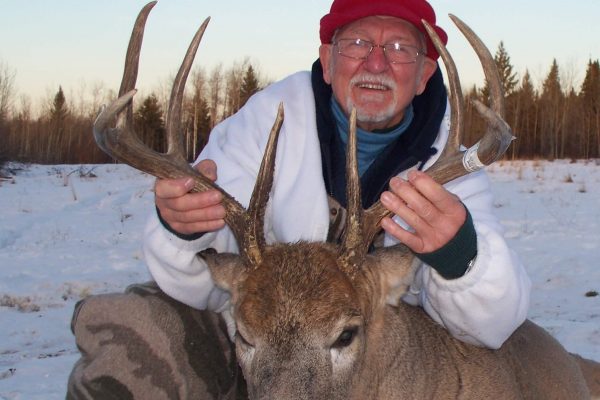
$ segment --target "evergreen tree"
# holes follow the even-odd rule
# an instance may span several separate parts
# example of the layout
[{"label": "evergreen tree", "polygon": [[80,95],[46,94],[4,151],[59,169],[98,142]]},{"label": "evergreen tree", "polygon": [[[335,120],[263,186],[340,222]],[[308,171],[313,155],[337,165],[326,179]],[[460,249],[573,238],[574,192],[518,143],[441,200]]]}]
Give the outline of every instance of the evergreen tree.
[{"label": "evergreen tree", "polygon": [[[505,98],[509,97],[514,91],[518,84],[517,74],[513,71],[513,67],[511,63],[510,58],[506,50],[502,41],[501,41],[494,57],[494,60],[497,67]],[[482,96],[485,102],[489,99],[489,86],[486,78],[482,92]]]},{"label": "evergreen tree", "polygon": [[142,141],[155,150],[161,152],[167,151],[166,150],[165,127],[163,113],[157,97],[154,93],[144,99],[142,104],[135,114],[134,119],[135,128]]},{"label": "evergreen tree", "polygon": [[258,80],[251,64],[249,64],[246,70],[242,83],[240,90],[240,107],[244,105],[251,96],[260,90]]},{"label": "evergreen tree", "polygon": [[70,139],[66,137],[67,118],[69,114],[64,93],[60,85],[58,92],[55,94],[49,114],[49,125],[48,140],[45,155],[41,161],[53,163],[56,162],[64,162],[64,158],[70,153]]},{"label": "evergreen tree", "polygon": [[583,112],[584,125],[583,130],[582,147],[581,151],[582,157],[587,158],[591,157],[595,158],[600,157],[600,62],[597,60],[593,61],[589,60],[584,80],[582,84],[580,95]]},{"label": "evergreen tree", "polygon": [[587,107],[594,112],[600,112],[600,63],[597,59],[596,61],[589,60],[584,80],[581,87],[580,95],[585,102]]},{"label": "evergreen tree", "polygon": [[562,108],[564,104],[564,95],[562,91],[559,73],[559,68],[556,59],[554,59],[549,72],[542,86],[542,93],[540,97],[540,146],[542,158],[555,159],[558,155],[559,136],[561,135]]},{"label": "evergreen tree", "polygon": [[536,153],[537,119],[537,106],[538,96],[531,79],[530,73],[527,69],[522,79],[520,88],[514,92],[515,110],[515,120],[513,127],[517,139],[512,145],[514,153],[512,158],[532,158]]},{"label": "evergreen tree", "polygon": [[59,90],[54,97],[51,110],[50,111],[50,119],[55,127],[59,130],[64,129],[64,123],[68,115],[68,111],[66,103],[66,99],[61,86],[59,86]]}]

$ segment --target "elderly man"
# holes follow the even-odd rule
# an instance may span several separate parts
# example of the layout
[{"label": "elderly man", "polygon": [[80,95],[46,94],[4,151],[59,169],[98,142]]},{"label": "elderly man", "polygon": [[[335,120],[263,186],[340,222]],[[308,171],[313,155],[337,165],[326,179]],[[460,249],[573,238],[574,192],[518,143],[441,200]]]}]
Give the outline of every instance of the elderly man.
[{"label": "elderly man", "polygon": [[[244,204],[248,203],[278,103],[283,102],[287,114],[279,141],[277,171],[265,223],[268,242],[322,241],[339,239],[342,229],[334,229],[346,203],[344,165],[350,109],[357,109],[359,166],[364,207],[378,200],[396,216],[381,221],[385,232],[377,241],[381,246],[402,242],[422,261],[405,301],[422,306],[431,317],[461,341],[497,349],[526,318],[530,284],[525,271],[503,239],[500,224],[492,214],[492,197],[485,172],[475,173],[442,186],[420,171],[433,163],[448,137],[449,110],[445,88],[436,62],[438,55],[420,20],[428,20],[445,42],[447,34],[436,25],[435,12],[425,0],[334,0],[330,12],[321,19],[319,59],[310,72],[299,72],[260,91],[236,114],[215,127],[196,167]],[[232,233],[224,227],[224,212],[219,191],[191,193],[192,179],[156,181],[156,212],[151,215],[145,234],[144,251],[149,270],[160,289],[138,286],[104,309],[130,309],[143,319],[143,302],[158,308],[167,303],[189,327],[202,332],[169,332],[169,322],[147,321],[164,327],[161,335],[196,335],[197,348],[188,348],[189,353],[200,352],[195,362],[211,399],[235,390],[235,362],[222,320],[213,312],[228,312],[229,296],[214,285],[205,262],[195,254],[209,247],[230,252],[237,250]],[[72,398],[93,396],[93,391],[132,394],[133,375],[101,367],[120,350],[90,346],[93,350],[76,365],[69,386]],[[77,308],[74,326],[92,323],[111,298],[90,300]],[[143,351],[138,341],[123,339],[121,345],[138,346],[138,358]],[[145,341],[154,352],[159,347],[153,338]],[[222,361],[219,367],[207,353],[208,349]],[[78,342],[86,351],[85,339],[78,336]],[[158,374],[147,382],[160,384]]]}]

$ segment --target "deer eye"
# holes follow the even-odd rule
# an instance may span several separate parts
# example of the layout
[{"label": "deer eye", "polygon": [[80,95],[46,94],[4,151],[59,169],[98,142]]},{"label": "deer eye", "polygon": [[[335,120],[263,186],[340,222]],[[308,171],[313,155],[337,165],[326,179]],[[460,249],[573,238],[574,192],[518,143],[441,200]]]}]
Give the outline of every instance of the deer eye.
[{"label": "deer eye", "polygon": [[358,331],[358,327],[351,327],[343,330],[332,347],[338,349],[347,347],[351,345]]}]

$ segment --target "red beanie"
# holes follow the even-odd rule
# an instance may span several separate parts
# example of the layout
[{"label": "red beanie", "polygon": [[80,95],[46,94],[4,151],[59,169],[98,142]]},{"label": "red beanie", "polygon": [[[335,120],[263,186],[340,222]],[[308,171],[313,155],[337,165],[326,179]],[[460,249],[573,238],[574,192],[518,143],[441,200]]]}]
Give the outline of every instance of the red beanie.
[{"label": "red beanie", "polygon": [[411,23],[420,31],[425,35],[427,46],[427,56],[435,61],[439,55],[420,20],[425,20],[431,24],[444,44],[447,44],[447,35],[444,30],[436,25],[436,18],[434,10],[426,0],[334,0],[329,13],[322,18],[320,22],[320,35],[321,43],[326,44],[330,43],[335,31],[339,28],[349,23],[365,17],[379,15],[396,17],[407,21]]}]

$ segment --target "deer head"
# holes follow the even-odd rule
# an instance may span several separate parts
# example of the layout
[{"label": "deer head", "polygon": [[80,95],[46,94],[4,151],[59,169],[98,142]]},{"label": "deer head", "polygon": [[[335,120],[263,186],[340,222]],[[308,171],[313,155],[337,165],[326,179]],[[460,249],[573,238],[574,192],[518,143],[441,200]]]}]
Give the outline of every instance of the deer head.
[{"label": "deer head", "polygon": [[[231,294],[234,318],[237,325],[236,352],[248,384],[250,397],[258,399],[344,399],[352,397],[354,384],[368,373],[370,357],[383,349],[378,344],[385,325],[386,302],[391,298],[398,298],[412,278],[413,255],[402,244],[368,253],[369,244],[380,229],[379,223],[389,212],[378,202],[366,211],[362,209],[356,155],[356,116],[351,114],[346,173],[348,208],[345,233],[341,244],[320,243],[266,244],[263,229],[264,214],[272,184],[277,140],[284,116],[282,104],[270,135],[253,193],[247,210],[223,190],[190,167],[184,158],[178,130],[185,82],[202,35],[208,22],[204,22],[193,39],[174,83],[167,115],[168,152],[164,154],[157,153],[144,146],[134,133],[132,121],[132,100],[145,21],[155,1],[143,8],[136,21],[127,52],[125,70],[118,99],[100,113],[94,125],[94,135],[100,147],[114,158],[160,178],[194,177],[194,192],[215,188],[223,193],[227,222],[239,244],[240,254],[217,254],[208,250],[202,253],[217,285]],[[439,159],[428,171],[440,184],[482,168],[502,156],[513,138],[509,128],[503,120],[503,95],[495,64],[489,52],[473,32],[457,18],[451,17],[480,56],[492,94],[491,110],[479,102],[475,105],[488,123],[487,131],[479,143],[465,151],[461,150],[463,100],[456,68],[449,54],[433,30],[424,22],[447,68],[451,94],[452,120],[450,138]],[[115,129],[109,126],[117,118]]]}]

